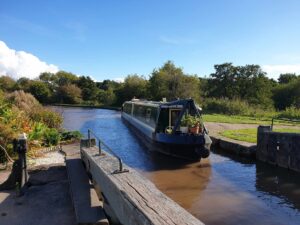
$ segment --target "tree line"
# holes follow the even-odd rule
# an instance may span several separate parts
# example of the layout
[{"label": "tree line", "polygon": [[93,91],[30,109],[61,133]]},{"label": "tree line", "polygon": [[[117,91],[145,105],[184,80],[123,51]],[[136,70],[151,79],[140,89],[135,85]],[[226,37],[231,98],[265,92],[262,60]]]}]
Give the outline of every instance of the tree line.
[{"label": "tree line", "polygon": [[60,71],[56,73],[43,73],[36,79],[32,80],[24,77],[17,80],[14,80],[8,76],[4,76],[0,77],[0,88],[6,92],[11,92],[15,90],[23,90],[30,93],[38,99],[43,104],[63,103],[69,104],[108,105],[120,106],[124,101],[132,99],[133,97],[151,100],[161,100],[165,97],[168,101],[180,98],[192,98],[202,105],[209,99],[222,99],[222,101],[235,101],[237,100],[245,102],[251,106],[263,109],[275,110],[284,110],[290,107],[300,108],[300,76],[295,74],[281,74],[278,80],[268,78],[266,74],[259,65],[254,65],[236,66],[231,63],[227,63],[219,64],[214,66],[214,72],[207,77],[200,77],[196,75],[186,74],[181,67],[177,67],[172,61],[167,61],[166,63],[151,73],[148,78],[137,74],[128,75],[122,83],[111,80],[105,80],[101,82],[95,81],[88,76],[78,76],[70,72]]}]

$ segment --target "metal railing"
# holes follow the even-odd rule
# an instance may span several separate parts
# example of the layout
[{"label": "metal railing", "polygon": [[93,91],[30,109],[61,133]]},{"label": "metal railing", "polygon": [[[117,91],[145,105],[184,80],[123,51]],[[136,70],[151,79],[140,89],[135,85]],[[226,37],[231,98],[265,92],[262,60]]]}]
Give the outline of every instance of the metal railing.
[{"label": "metal railing", "polygon": [[293,123],[300,124],[300,120],[291,119],[285,118],[272,118],[271,125],[271,130],[273,130],[274,124],[274,122],[275,120],[280,121],[285,121],[290,123],[293,124]]},{"label": "metal railing", "polygon": [[113,172],[113,174],[123,173],[125,172],[129,172],[129,170],[123,168],[123,163],[121,158],[107,145],[90,129],[88,129],[88,137],[89,147],[91,147],[91,135],[93,135],[98,141],[99,154],[100,156],[103,155],[102,152],[102,146],[103,146],[118,160],[119,164],[119,169]]}]

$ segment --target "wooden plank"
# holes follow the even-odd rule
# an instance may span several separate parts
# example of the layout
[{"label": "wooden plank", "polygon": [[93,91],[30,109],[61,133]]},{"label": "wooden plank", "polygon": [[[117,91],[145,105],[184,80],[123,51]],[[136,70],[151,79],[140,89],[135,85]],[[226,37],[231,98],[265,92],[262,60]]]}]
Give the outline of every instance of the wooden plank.
[{"label": "wooden plank", "polygon": [[156,186],[133,169],[125,165],[123,166],[127,169],[129,169],[129,173],[112,174],[112,172],[119,168],[117,160],[107,153],[103,156],[99,156],[97,147],[88,148],[82,147],[81,152],[82,158],[86,165],[87,170],[91,173],[94,180],[99,184],[104,197],[108,202],[111,208],[121,223],[125,225],[155,224],[160,225],[180,224],[181,225],[202,225],[204,224],[156,188]]}]

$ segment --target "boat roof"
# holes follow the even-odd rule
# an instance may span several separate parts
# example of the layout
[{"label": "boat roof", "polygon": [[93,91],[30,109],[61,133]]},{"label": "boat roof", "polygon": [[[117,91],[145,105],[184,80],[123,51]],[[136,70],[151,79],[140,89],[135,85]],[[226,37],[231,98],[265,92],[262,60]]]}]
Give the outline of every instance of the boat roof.
[{"label": "boat roof", "polygon": [[169,106],[184,105],[189,102],[193,102],[194,104],[194,100],[192,99],[181,99],[169,102],[157,101],[152,101],[136,99],[132,99],[131,101],[127,101],[124,103],[130,103],[139,105],[156,106],[154,107],[161,106]]}]

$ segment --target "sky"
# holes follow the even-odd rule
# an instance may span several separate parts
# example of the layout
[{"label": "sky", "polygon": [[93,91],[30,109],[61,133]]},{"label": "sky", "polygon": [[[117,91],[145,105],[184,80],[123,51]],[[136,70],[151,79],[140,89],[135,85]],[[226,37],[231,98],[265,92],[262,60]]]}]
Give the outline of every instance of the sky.
[{"label": "sky", "polygon": [[166,61],[170,60],[183,69],[185,73],[196,74],[201,77],[208,76],[214,71],[214,65],[227,62],[231,62],[235,65],[258,64],[267,72],[269,77],[277,78],[280,73],[290,72],[300,74],[300,0],[292,0],[166,0],[91,0],[87,1],[79,0],[66,1],[56,0],[47,1],[35,0],[0,0],[0,74],[9,75],[15,78],[26,76],[32,78],[45,71],[53,72],[64,70],[80,75],[90,76],[94,79],[100,81],[106,79],[121,80],[129,74],[135,73],[148,77],[154,69],[161,67]]}]

